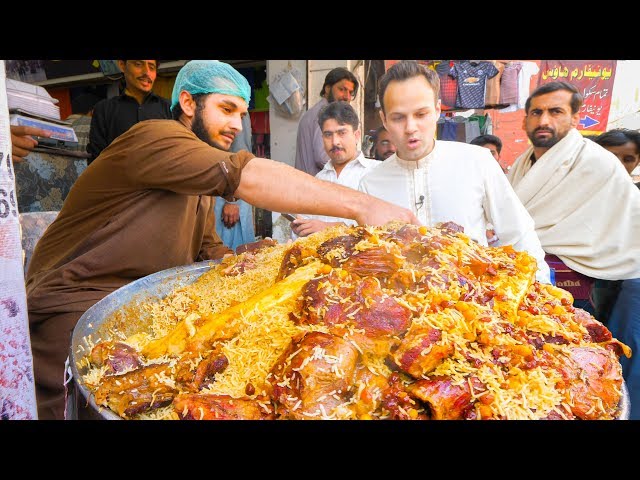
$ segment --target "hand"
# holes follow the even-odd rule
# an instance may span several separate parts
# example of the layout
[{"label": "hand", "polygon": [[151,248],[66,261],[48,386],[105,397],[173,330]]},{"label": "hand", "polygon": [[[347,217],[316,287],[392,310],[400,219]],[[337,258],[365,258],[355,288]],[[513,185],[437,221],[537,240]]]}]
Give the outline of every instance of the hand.
[{"label": "hand", "polygon": [[10,125],[12,149],[12,155],[13,161],[17,163],[24,161],[24,159],[38,144],[37,140],[30,135],[33,135],[43,137],[50,137],[52,133],[51,131],[29,126]]},{"label": "hand", "polygon": [[305,237],[313,233],[323,230],[329,226],[338,224],[341,222],[325,222],[320,220],[301,217],[296,217],[296,219],[291,222],[291,229],[297,236],[301,237]]},{"label": "hand", "polygon": [[222,209],[221,218],[226,228],[231,228],[238,222],[240,218],[239,207],[237,204],[225,203]]},{"label": "hand", "polygon": [[359,225],[383,225],[393,220],[419,225],[420,224],[416,216],[410,210],[382,200],[376,197],[368,196],[369,200],[367,201],[365,209],[361,212],[355,218]]}]

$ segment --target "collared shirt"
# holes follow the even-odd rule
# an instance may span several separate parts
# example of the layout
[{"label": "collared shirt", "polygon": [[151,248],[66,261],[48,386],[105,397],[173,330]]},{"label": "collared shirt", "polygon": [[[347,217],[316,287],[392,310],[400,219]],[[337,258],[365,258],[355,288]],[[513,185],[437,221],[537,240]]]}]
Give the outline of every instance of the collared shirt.
[{"label": "collared shirt", "polygon": [[95,105],[89,133],[89,142],[87,146],[87,152],[90,156],[88,163],[92,162],[98,155],[118,137],[138,122],[150,119],[171,119],[170,101],[151,92],[144,100],[142,104],[138,103],[136,99],[124,93],[118,96],[102,100]]},{"label": "collared shirt", "polygon": [[500,245],[512,244],[516,250],[525,250],[536,258],[539,268],[537,277],[540,281],[549,282],[549,269],[544,260],[544,253],[535,232],[533,220],[519,200],[498,164],[487,149],[459,142],[440,141],[436,140],[434,148],[430,154],[417,161],[404,161],[393,155],[365,175],[360,182],[359,190],[412,210],[422,224],[432,226],[438,223],[452,221],[464,227],[464,233],[480,244],[487,246],[486,230],[488,222],[493,224]]},{"label": "collared shirt", "polygon": [[323,98],[305,113],[304,113],[299,122],[297,134],[296,147],[295,168],[305,172],[311,175],[316,175],[330,159],[324,148],[321,130],[318,121],[318,115],[321,109],[328,104],[327,99]]},{"label": "collared shirt", "polygon": [[[331,160],[327,162],[322,170],[316,174],[316,178],[345,186],[350,188],[357,189],[361,179],[365,174],[373,168],[379,166],[382,162],[366,158],[360,151],[357,157],[345,165],[338,176]],[[327,222],[337,222],[341,221],[349,225],[354,225],[358,224],[354,220],[336,217],[315,215],[309,215],[310,218],[315,218]]]}]

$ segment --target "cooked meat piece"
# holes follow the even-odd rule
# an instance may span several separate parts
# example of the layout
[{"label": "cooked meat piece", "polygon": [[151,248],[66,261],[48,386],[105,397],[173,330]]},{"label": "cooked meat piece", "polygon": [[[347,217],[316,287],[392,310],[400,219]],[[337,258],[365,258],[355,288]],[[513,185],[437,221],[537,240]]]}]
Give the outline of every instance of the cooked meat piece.
[{"label": "cooked meat piece", "polygon": [[122,342],[117,342],[106,341],[98,343],[92,350],[90,358],[93,365],[100,366],[107,365],[106,375],[113,375],[128,370],[132,370],[137,368],[141,365],[138,352],[132,347]]},{"label": "cooked meat piece", "polygon": [[407,387],[408,392],[414,397],[426,403],[430,410],[432,419],[439,420],[455,420],[465,418],[467,412],[474,408],[471,402],[472,398],[467,381],[461,386],[452,384],[452,380],[448,377],[434,377],[427,380],[419,380]]},{"label": "cooked meat piece", "polygon": [[300,245],[293,245],[285,254],[282,261],[276,281],[280,281],[287,277],[294,271],[306,263],[311,259],[318,257],[317,253],[313,250]]},{"label": "cooked meat piece", "polygon": [[129,418],[141,412],[170,404],[177,392],[175,388],[171,386],[170,369],[169,365],[159,364],[145,367],[116,376],[104,377],[95,394],[95,400],[98,405],[107,406],[124,418]]},{"label": "cooked meat piece", "polygon": [[377,411],[381,405],[384,393],[389,387],[389,381],[384,375],[376,374],[361,364],[359,364],[356,371],[355,384],[358,389],[354,405],[354,410],[359,418],[368,418],[369,412]]},{"label": "cooked meat piece", "polygon": [[176,396],[173,402],[174,409],[181,419],[186,420],[263,420],[274,419],[273,410],[267,399],[256,400],[247,398],[235,398],[225,395],[193,394],[181,394]]},{"label": "cooked meat piece", "polygon": [[388,418],[396,420],[425,420],[429,418],[420,404],[409,395],[406,387],[402,381],[398,373],[392,373],[389,378],[389,388],[383,393],[382,406],[385,411],[388,412]]},{"label": "cooked meat piece", "polygon": [[304,335],[299,341],[293,341],[287,350],[280,357],[270,372],[268,379],[272,387],[272,396],[284,418],[297,419],[319,419],[326,415],[330,416],[334,408],[347,401],[354,393],[354,373],[359,354],[353,345],[339,337],[319,332],[312,332]]},{"label": "cooked meat piece", "polygon": [[[569,388],[570,402],[572,413],[578,418],[588,420],[606,417],[615,417],[621,396],[622,382],[622,374],[621,367],[614,353],[608,350],[591,347],[576,347],[569,350],[567,354],[558,356],[560,364],[558,369]],[[596,408],[600,403],[605,412]]]},{"label": "cooked meat piece", "polygon": [[576,308],[574,314],[574,319],[586,328],[591,338],[591,341],[595,343],[599,343],[608,341],[612,339],[612,335],[608,328],[583,309]]},{"label": "cooked meat piece", "polygon": [[399,304],[396,299],[384,293],[381,288],[379,283],[375,278],[367,277],[359,281],[354,290],[353,283],[342,288],[338,274],[333,272],[327,276],[309,281],[303,289],[301,315],[293,320],[299,323],[333,325],[347,323],[351,324],[360,329],[364,329],[367,336],[375,337],[383,335],[394,336],[403,334],[409,327],[412,313],[405,307]]},{"label": "cooked meat piece", "polygon": [[364,231],[357,231],[355,234],[336,237],[326,241],[317,247],[317,252],[324,261],[333,267],[336,268],[353,254],[355,245],[361,241],[364,237]]},{"label": "cooked meat piece", "polygon": [[[182,355],[175,368],[175,377],[178,382],[182,384],[187,390],[197,392],[204,386],[213,382],[215,374],[223,372],[227,367],[229,363],[227,357],[223,354],[217,351],[210,351],[200,359],[200,355],[196,352],[189,352]],[[197,367],[193,366],[197,363]]]},{"label": "cooked meat piece", "polygon": [[340,277],[334,270],[330,274],[311,280],[303,287],[301,294],[301,308],[298,310],[302,313],[299,318],[293,316],[293,320],[297,323],[310,324],[320,324],[331,325],[348,322],[344,304],[339,301],[343,298],[348,298],[352,296],[354,290],[353,286],[341,287],[341,282]]},{"label": "cooked meat piece", "polygon": [[448,222],[442,222],[436,225],[436,227],[443,231],[443,233],[455,234],[456,233],[464,233],[464,227],[454,222],[450,221]]},{"label": "cooked meat piece", "polygon": [[440,330],[428,327],[412,328],[402,341],[399,347],[393,355],[393,359],[400,369],[418,379],[432,371],[445,359],[452,355],[455,350],[454,345],[450,343],[444,344],[436,344],[442,340],[442,334]]},{"label": "cooked meat piece", "polygon": [[389,252],[383,247],[378,247],[355,253],[352,254],[341,266],[350,273],[356,274],[362,277],[370,276],[374,276],[381,280],[391,275],[398,270],[399,266],[402,262],[398,257],[400,253],[399,249],[395,254]]},{"label": "cooked meat piece", "polygon": [[265,238],[260,240],[248,243],[243,244],[236,247],[236,254],[239,255],[243,253],[248,252],[255,253],[265,248],[277,245],[278,243],[277,241],[271,238]]},{"label": "cooked meat piece", "polygon": [[395,298],[388,295],[383,292],[378,281],[371,277],[365,277],[358,285],[354,294],[354,303],[360,309],[353,316],[353,321],[356,327],[364,329],[368,336],[391,335],[403,335],[410,326],[411,318],[411,311],[397,302]]}]

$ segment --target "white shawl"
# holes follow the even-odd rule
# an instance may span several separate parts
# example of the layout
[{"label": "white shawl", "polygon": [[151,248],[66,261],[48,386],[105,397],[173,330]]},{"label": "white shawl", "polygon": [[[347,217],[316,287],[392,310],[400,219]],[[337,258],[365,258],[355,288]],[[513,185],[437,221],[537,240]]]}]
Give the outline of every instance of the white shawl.
[{"label": "white shawl", "polygon": [[640,190],[634,185],[625,169],[613,154],[573,129],[559,142],[542,155],[532,167],[530,159],[533,151],[532,146],[516,160],[507,177],[518,196],[535,221],[535,228],[545,252],[556,255],[570,268],[589,277],[610,280],[640,278]]}]

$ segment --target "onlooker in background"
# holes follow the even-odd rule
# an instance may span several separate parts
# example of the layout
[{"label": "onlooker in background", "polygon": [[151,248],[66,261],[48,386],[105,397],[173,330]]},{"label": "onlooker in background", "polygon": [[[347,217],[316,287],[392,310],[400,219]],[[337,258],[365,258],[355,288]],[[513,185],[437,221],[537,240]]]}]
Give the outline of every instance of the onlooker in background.
[{"label": "onlooker in background", "polygon": [[[360,150],[361,134],[357,113],[349,103],[340,101],[328,104],[319,112],[318,123],[322,133],[324,148],[330,160],[316,176],[317,178],[352,188],[357,189],[360,180],[364,174],[379,163],[373,160],[365,158]],[[351,225],[356,224],[352,220],[330,216],[310,215],[305,218],[299,217],[292,221],[291,225],[293,233],[299,236],[305,236],[324,229],[329,226],[344,223]]]},{"label": "onlooker in background", "polygon": [[437,121],[440,115],[439,80],[436,72],[414,61],[402,61],[392,66],[380,79],[379,94],[382,108],[380,113],[382,121],[397,148],[396,155],[391,157],[364,175],[360,183],[360,190],[399,205],[412,209],[422,224],[429,225],[452,221],[462,226],[466,235],[483,245],[487,245],[486,230],[487,222],[492,222],[502,245],[511,244],[517,250],[525,250],[536,258],[538,266],[537,280],[549,283],[549,269],[544,260],[544,253],[534,230],[534,222],[518,199],[502,171],[487,149],[460,142],[435,140]]},{"label": "onlooker in background", "polygon": [[[640,162],[640,132],[633,130],[622,128],[620,129],[614,129],[604,133],[594,139],[594,141],[617,156],[629,174],[630,176]],[[640,189],[640,182],[634,184]]]},{"label": "onlooker in background", "polygon": [[322,169],[329,159],[324,149],[322,137],[318,123],[318,114],[321,109],[328,104],[335,101],[352,101],[358,93],[359,83],[356,76],[346,68],[340,67],[331,70],[326,76],[320,94],[321,100],[303,114],[300,120],[297,133],[295,167],[312,175],[316,175]]},{"label": "onlooker in background", "polygon": [[481,135],[472,139],[469,143],[473,145],[477,145],[489,149],[494,158],[500,163],[500,153],[502,149],[502,142],[498,136],[492,135]]},{"label": "onlooker in background", "polygon": [[[255,241],[255,231],[253,213],[253,209],[250,204],[241,199],[237,199],[233,202],[222,197],[216,197],[214,207],[216,222],[216,230],[222,241],[225,245],[235,251],[238,246]],[[245,150],[252,153],[252,139],[251,120],[249,114],[242,117],[242,131],[237,133],[231,146],[229,151],[234,152]]]},{"label": "onlooker in background", "polygon": [[71,103],[73,113],[66,118],[66,121],[70,122],[78,140],[78,146],[74,149],[86,153],[86,148],[89,141],[89,135],[92,115],[95,105],[102,99],[94,94],[90,93],[84,93],[74,98]]},{"label": "onlooker in background", "polygon": [[374,143],[373,147],[374,157],[377,160],[385,160],[396,152],[396,147],[391,139],[390,135],[384,127],[385,126],[380,126],[376,131],[373,139]]},{"label": "onlooker in background", "polygon": [[[640,419],[640,353],[640,193],[629,180],[629,175],[614,155],[596,143],[583,137],[577,129],[583,98],[576,87],[570,83],[557,81],[540,86],[526,99],[524,128],[532,144],[515,162],[507,176],[521,201],[535,220],[536,230],[545,251],[580,276],[592,279],[611,280],[624,280],[609,319],[599,316],[598,320],[607,322],[613,335],[632,349],[634,353],[631,359],[621,358],[623,373],[631,396],[631,419]],[[601,307],[596,301],[595,312],[602,311]]]},{"label": "onlooker in background", "polygon": [[50,137],[53,132],[44,129],[28,126],[10,125],[10,129],[12,149],[12,161],[16,163],[24,161],[25,157],[38,145],[38,141],[32,136]]},{"label": "onlooker in background", "polygon": [[118,96],[103,100],[96,104],[91,122],[89,142],[87,146],[87,151],[90,156],[87,163],[89,164],[116,138],[140,121],[151,119],[171,119],[170,102],[151,91],[157,75],[158,60],[118,60],[118,65],[124,74],[125,90]]}]

